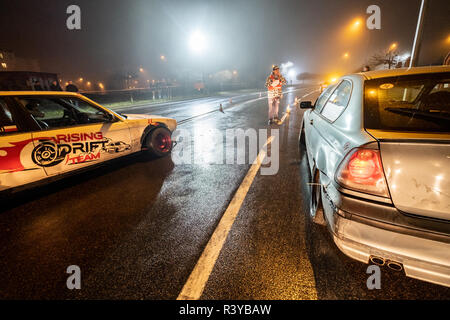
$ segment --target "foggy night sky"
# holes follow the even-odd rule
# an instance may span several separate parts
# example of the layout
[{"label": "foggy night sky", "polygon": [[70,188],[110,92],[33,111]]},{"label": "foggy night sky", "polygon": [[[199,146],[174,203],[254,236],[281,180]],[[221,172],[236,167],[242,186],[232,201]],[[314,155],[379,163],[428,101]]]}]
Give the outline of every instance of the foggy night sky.
[{"label": "foggy night sky", "polygon": [[[142,65],[153,79],[168,73],[175,77],[184,71],[195,68],[210,72],[228,69],[236,69],[243,73],[261,77],[269,72],[272,65],[292,60],[299,72],[327,73],[332,72],[353,72],[361,66],[375,53],[388,47],[393,41],[398,42],[400,54],[410,52],[417,22],[420,0],[334,0],[290,0],[269,1],[263,0],[191,0],[187,1],[159,0],[71,0],[7,1],[3,0],[0,5],[0,48],[14,51],[17,56],[38,59],[42,71],[54,72],[65,75],[91,77],[99,79],[111,73],[136,71]],[[450,48],[444,41],[450,34],[450,2],[446,0],[432,0],[425,23],[425,31],[420,64],[439,64]],[[366,9],[371,3],[381,7],[381,30],[365,30],[355,37],[342,37],[342,30],[358,17],[363,18],[364,25],[367,18]],[[201,56],[194,56],[189,49],[188,42],[189,34],[196,29],[202,30],[208,38],[208,50]],[[66,7],[74,3],[81,7],[82,31],[71,31],[66,28]],[[347,51],[352,54],[349,62],[343,61],[342,54]],[[160,59],[162,53],[168,58],[164,64]]]}]

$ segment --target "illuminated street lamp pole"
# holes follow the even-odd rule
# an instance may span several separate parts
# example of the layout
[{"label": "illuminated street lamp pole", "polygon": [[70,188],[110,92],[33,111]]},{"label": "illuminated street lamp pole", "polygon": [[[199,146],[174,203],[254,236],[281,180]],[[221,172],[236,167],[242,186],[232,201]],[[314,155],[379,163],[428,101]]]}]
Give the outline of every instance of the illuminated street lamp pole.
[{"label": "illuminated street lamp pole", "polygon": [[[207,46],[207,42],[206,38],[203,33],[198,30],[191,34],[189,41],[189,45],[192,52],[199,56],[203,55],[204,51],[205,51]],[[202,80],[204,88],[206,91],[204,64],[202,64]]]},{"label": "illuminated street lamp pole", "polygon": [[421,45],[423,33],[424,18],[426,13],[426,11],[428,4],[428,0],[422,0],[419,15],[413,46],[412,51],[410,63],[409,67],[413,67],[417,65],[420,52]]}]

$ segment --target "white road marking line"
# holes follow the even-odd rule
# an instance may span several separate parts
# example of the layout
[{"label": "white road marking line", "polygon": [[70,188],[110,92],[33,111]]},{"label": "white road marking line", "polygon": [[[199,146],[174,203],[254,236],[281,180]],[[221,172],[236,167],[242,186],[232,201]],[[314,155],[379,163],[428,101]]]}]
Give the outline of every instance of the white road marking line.
[{"label": "white road marking line", "polygon": [[283,117],[282,117],[280,125],[283,124],[288,115],[288,113],[284,113]]},{"label": "white road marking line", "polygon": [[[286,119],[288,115],[287,111],[286,114],[285,112],[281,120],[279,121],[281,121],[280,125],[282,125]],[[319,90],[315,90],[313,91],[308,93],[302,96],[302,98],[308,97],[307,96],[312,94],[316,92],[317,91]],[[290,106],[289,104],[288,107]]]},{"label": "white road marking line", "polygon": [[202,254],[179,295],[176,300],[196,300],[200,299],[210,275],[221,251],[233,224],[240,210],[241,206],[258,171],[266,155],[265,147],[272,142],[275,136],[270,136],[256,158],[239,187],[206,246]]},{"label": "white road marking line", "polygon": [[318,91],[320,91],[320,89],[315,89],[317,90],[314,90],[302,96],[302,98],[304,98]]}]

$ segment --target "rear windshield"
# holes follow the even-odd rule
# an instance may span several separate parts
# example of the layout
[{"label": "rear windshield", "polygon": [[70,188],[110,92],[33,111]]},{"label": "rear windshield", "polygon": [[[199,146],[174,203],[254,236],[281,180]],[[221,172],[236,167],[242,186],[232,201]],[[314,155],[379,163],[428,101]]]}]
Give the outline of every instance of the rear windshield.
[{"label": "rear windshield", "polygon": [[364,102],[364,121],[366,129],[376,129],[394,131],[429,132],[450,132],[450,73],[438,73],[432,74],[393,77],[370,80],[365,82]]}]

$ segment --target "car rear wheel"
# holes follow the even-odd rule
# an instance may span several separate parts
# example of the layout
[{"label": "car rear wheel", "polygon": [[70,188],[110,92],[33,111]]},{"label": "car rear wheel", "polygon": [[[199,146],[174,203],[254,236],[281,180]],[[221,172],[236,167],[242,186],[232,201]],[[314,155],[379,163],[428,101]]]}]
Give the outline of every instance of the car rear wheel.
[{"label": "car rear wheel", "polygon": [[310,219],[315,223],[319,225],[326,225],[324,218],[324,215],[322,203],[322,186],[320,182],[320,171],[316,170],[310,184],[311,188],[310,205]]},{"label": "car rear wheel", "polygon": [[145,142],[145,146],[149,151],[152,154],[158,157],[163,157],[167,155],[171,152],[173,144],[171,137],[171,131],[164,127],[157,127],[149,133],[147,137]]}]

